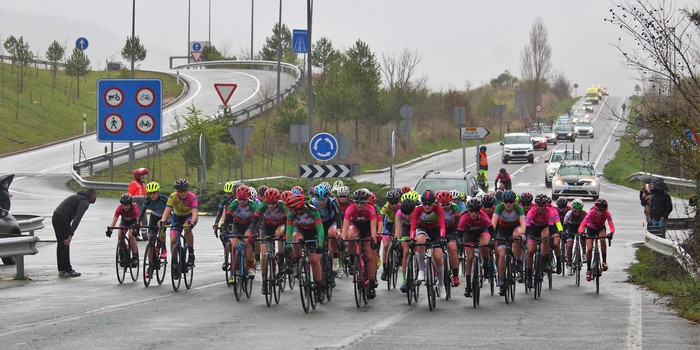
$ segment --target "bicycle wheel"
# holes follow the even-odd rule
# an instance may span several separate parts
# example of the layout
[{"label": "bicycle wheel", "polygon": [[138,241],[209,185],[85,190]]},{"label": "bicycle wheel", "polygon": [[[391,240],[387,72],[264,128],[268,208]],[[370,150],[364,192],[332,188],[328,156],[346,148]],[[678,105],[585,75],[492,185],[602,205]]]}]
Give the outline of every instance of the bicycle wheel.
[{"label": "bicycle wheel", "polygon": [[549,264],[547,271],[548,287],[549,291],[550,290],[552,289],[552,285],[553,271],[556,268],[553,259],[555,254],[550,253]]},{"label": "bicycle wheel", "polygon": [[262,287],[266,290],[265,298],[266,304],[269,308],[271,306],[274,296],[274,278],[274,266],[273,268],[272,258],[269,253],[265,255],[265,263],[262,268],[265,273],[262,280],[264,286]]},{"label": "bicycle wheel", "polygon": [[243,285],[243,289],[247,298],[249,299],[252,292],[254,275],[249,275],[246,271],[245,277],[243,280],[244,284]]},{"label": "bicycle wheel", "polygon": [[[388,245],[388,249],[386,257],[386,261],[384,261],[384,272],[386,279],[388,291],[392,290],[393,271],[394,267],[394,249],[393,244],[389,243]],[[395,289],[395,284],[394,287]]]},{"label": "bicycle wheel", "polygon": [[425,264],[425,272],[427,296],[429,306],[429,310],[432,311],[436,306],[436,288],[435,273],[433,263],[431,258],[427,256]]},{"label": "bicycle wheel", "polygon": [[466,267],[466,255],[463,247],[461,250],[458,246],[459,254],[459,263],[462,277],[466,277],[466,272],[467,274]]},{"label": "bicycle wheel", "polygon": [[279,304],[281,292],[280,281],[279,277],[280,275],[279,267],[277,259],[277,255],[273,253],[271,256],[272,265],[272,269],[273,275],[268,277],[268,283],[273,283],[273,288],[272,290],[275,304]]},{"label": "bicycle wheel", "polygon": [[416,257],[414,255],[409,253],[407,260],[406,283],[407,289],[407,293],[408,304],[411,305],[413,301],[413,297],[414,291],[413,286],[415,279],[413,261]]},{"label": "bicycle wheel", "polygon": [[183,253],[187,251],[187,246],[186,244],[183,248],[182,261],[182,265],[184,269],[183,275],[186,288],[186,289],[190,289],[192,285],[193,279],[193,275],[194,267],[196,266],[186,263],[187,259],[186,260],[187,254]]},{"label": "bicycle wheel", "polygon": [[364,305],[368,304],[367,296],[369,287],[369,282],[366,267],[366,262],[363,257],[363,259],[355,259],[358,260],[362,260],[360,263],[360,272],[363,277],[362,278],[363,283],[362,284],[362,298]]},{"label": "bicycle wheel", "polygon": [[305,265],[306,271],[307,281],[309,293],[309,299],[312,309],[315,310],[316,308],[316,304],[317,300],[316,298],[316,294],[318,291],[318,286],[312,278],[310,268],[310,263],[307,256]]},{"label": "bicycle wheel", "polygon": [[578,241],[574,246],[573,258],[572,267],[574,270],[575,281],[575,285],[578,287],[580,286],[581,274],[581,269],[582,265],[581,258],[581,253],[579,243],[578,245]]},{"label": "bicycle wheel", "polygon": [[562,276],[566,276],[566,263],[570,263],[566,258],[566,241],[565,237],[560,237],[560,262],[561,260],[560,267],[562,272]]},{"label": "bicycle wheel", "polygon": [[299,262],[297,266],[299,279],[299,288],[302,307],[305,313],[309,313],[310,303],[310,286],[308,283],[308,278],[306,275],[307,271],[304,267],[305,260],[302,258]]},{"label": "bicycle wheel", "polygon": [[280,254],[276,254],[277,277],[277,283],[279,293],[285,292],[287,281],[286,268],[284,262],[284,257]]},{"label": "bicycle wheel", "polygon": [[360,264],[359,259],[355,259],[353,269],[352,268],[353,274],[353,285],[355,302],[357,308],[360,308],[362,301],[362,294],[363,282],[361,273],[360,268]]},{"label": "bicycle wheel", "polygon": [[488,278],[490,288],[491,296],[494,296],[495,294],[496,275],[497,273],[494,268],[495,263],[495,259],[493,255],[491,253],[491,258],[487,267],[486,265],[484,269],[488,269],[489,273]]},{"label": "bicycle wheel", "polygon": [[125,244],[122,240],[118,240],[116,250],[116,255],[115,260],[117,278],[120,285],[124,282],[126,270],[126,260],[125,262],[126,250]]},{"label": "bicycle wheel", "polygon": [[294,273],[296,266],[294,266],[293,262],[293,258],[289,255],[287,255],[286,260],[287,273],[286,273],[290,290],[293,290],[295,285],[296,277]]},{"label": "bicycle wheel", "polygon": [[180,286],[181,280],[181,274],[180,267],[181,269],[180,258],[180,247],[174,245],[172,254],[171,271],[171,280],[174,291],[178,291]]},{"label": "bicycle wheel", "polygon": [[451,291],[452,277],[451,270],[449,264],[449,258],[448,254],[444,254],[443,257],[443,277],[444,281],[443,282],[445,293],[445,300],[448,301],[451,297]]},{"label": "bicycle wheel", "polygon": [[504,281],[502,282],[505,286],[505,291],[504,296],[506,304],[509,304],[510,300],[510,295],[511,291],[510,287],[510,283],[512,276],[511,258],[507,253],[505,257],[504,274]]},{"label": "bicycle wheel", "polygon": [[144,286],[147,287],[149,286],[153,276],[154,267],[157,263],[156,262],[155,250],[153,242],[149,241],[144,251],[143,262],[143,273],[144,279],[143,277]]},{"label": "bicycle wheel", "polygon": [[156,243],[157,246],[160,245],[160,249],[156,254],[156,261],[158,265],[153,267],[155,272],[157,281],[160,286],[163,283],[165,278],[168,263],[167,254],[165,258],[160,258],[160,252],[165,252],[165,248],[162,244]]},{"label": "bicycle wheel", "polygon": [[232,262],[234,266],[233,273],[233,285],[234,295],[237,301],[241,301],[240,300],[243,294],[243,284],[244,284],[243,280],[242,271],[246,268],[243,266],[241,266],[242,262],[241,253],[240,251],[236,250],[234,254],[234,259]]},{"label": "bicycle wheel", "polygon": [[401,247],[400,247],[397,242],[397,245],[394,250],[394,255],[393,259],[394,261],[394,265],[392,269],[392,277],[391,275],[392,283],[392,288],[396,290],[396,288],[399,272],[401,269],[401,264],[403,256],[403,253]]},{"label": "bicycle wheel", "polygon": [[331,301],[334,287],[335,289],[335,274],[333,270],[333,260],[332,255],[326,253],[326,269],[325,269],[327,277],[324,280],[326,297],[328,301]]},{"label": "bicycle wheel", "polygon": [[472,292],[473,308],[475,308],[479,305],[480,299],[479,301],[480,295],[480,278],[481,280],[480,273],[481,273],[480,260],[478,256],[474,255],[472,258],[472,282],[471,280],[472,286]]},{"label": "bicycle wheel", "polygon": [[593,257],[593,278],[595,279],[596,293],[597,294],[599,294],[600,280],[601,272],[601,268],[600,257],[598,252],[596,248],[594,259]]},{"label": "bicycle wheel", "polygon": [[129,264],[129,270],[132,281],[132,282],[136,282],[139,276],[140,267],[138,263],[138,261],[135,267],[131,263],[132,258],[136,257],[138,259],[137,254],[135,254],[129,250],[128,254],[130,263]]},{"label": "bicycle wheel", "polygon": [[534,299],[541,297],[542,271],[542,267],[541,256],[539,252],[535,252],[533,259],[533,268],[534,280],[533,278],[534,283],[533,288],[534,286]]},{"label": "bicycle wheel", "polygon": [[232,281],[231,266],[230,258],[231,250],[231,245],[230,240],[227,240],[225,244],[224,256],[225,276],[225,280],[228,287],[232,286],[231,279]]}]

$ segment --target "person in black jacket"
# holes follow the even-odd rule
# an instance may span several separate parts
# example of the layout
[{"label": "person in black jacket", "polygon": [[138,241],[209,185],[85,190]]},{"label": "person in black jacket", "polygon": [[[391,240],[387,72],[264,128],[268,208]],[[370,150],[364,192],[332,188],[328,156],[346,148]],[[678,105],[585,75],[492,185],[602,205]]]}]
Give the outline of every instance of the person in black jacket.
[{"label": "person in black jacket", "polygon": [[70,261],[70,245],[73,236],[85,212],[88,208],[90,204],[95,203],[97,196],[95,189],[89,187],[87,190],[77,192],[77,194],[72,195],[63,200],[55,210],[52,219],[52,223],[57,241],[57,261],[59,277],[79,277],[81,274],[75,271],[72,267]]},{"label": "person in black jacket", "polygon": [[649,213],[650,219],[649,226],[659,226],[661,237],[665,237],[666,225],[666,221],[673,209],[671,197],[663,188],[657,180],[653,180],[651,188],[651,194],[649,197]]}]

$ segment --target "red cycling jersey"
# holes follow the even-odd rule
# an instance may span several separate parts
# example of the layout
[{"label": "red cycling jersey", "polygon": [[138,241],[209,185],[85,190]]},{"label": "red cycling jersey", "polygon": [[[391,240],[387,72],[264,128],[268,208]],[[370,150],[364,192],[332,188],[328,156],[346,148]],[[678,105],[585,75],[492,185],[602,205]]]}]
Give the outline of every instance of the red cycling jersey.
[{"label": "red cycling jersey", "polygon": [[444,211],[440,205],[433,205],[433,210],[429,212],[426,212],[424,206],[417,206],[414,210],[411,216],[410,236],[413,240],[415,236],[415,232],[418,227],[426,229],[434,229],[439,227],[441,238],[445,238],[446,234],[444,215]]},{"label": "red cycling jersey", "polygon": [[472,219],[470,214],[466,213],[460,217],[458,226],[457,230],[461,232],[478,231],[484,232],[484,231],[488,232],[488,226],[492,226],[492,222],[488,215],[484,211],[480,211],[476,219]]}]

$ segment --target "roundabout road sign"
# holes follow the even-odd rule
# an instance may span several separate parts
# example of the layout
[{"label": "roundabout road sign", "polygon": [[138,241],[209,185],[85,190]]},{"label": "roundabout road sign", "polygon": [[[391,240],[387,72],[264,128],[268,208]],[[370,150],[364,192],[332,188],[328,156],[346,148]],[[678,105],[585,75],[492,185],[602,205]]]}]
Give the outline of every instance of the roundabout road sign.
[{"label": "roundabout road sign", "polygon": [[316,159],[320,161],[328,161],[335,157],[338,151],[338,143],[335,137],[328,133],[318,133],[313,137],[309,143],[309,149],[312,156]]}]

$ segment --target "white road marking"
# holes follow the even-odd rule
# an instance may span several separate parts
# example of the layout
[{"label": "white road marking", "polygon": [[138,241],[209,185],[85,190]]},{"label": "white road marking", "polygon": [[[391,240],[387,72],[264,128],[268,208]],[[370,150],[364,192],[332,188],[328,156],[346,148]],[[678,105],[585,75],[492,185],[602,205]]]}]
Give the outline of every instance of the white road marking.
[{"label": "white road marking", "polygon": [[641,298],[642,300],[641,292],[637,286],[630,284],[630,311],[628,319],[629,324],[626,345],[626,349],[642,349],[642,311]]},{"label": "white road marking", "polygon": [[362,333],[351,336],[343,339],[329,346],[333,348],[339,348],[348,347],[356,344],[360,341],[379,332],[380,331],[389,327],[399,322],[410,314],[407,312],[401,312],[385,319],[379,322],[364,329]]}]

